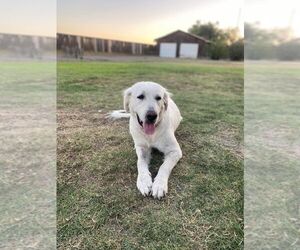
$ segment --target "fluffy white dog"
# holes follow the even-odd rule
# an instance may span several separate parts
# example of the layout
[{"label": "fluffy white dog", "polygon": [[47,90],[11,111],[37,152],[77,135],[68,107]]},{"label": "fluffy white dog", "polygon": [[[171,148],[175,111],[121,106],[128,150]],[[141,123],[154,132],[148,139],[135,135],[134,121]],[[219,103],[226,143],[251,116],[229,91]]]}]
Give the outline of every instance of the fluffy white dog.
[{"label": "fluffy white dog", "polygon": [[[165,88],[158,84],[153,82],[138,82],[124,92],[124,110],[119,110],[112,112],[110,116],[114,118],[130,117],[130,132],[134,141],[136,152],[138,158],[137,165],[138,170],[137,187],[144,196],[150,194],[154,197],[160,199],[168,192],[168,179],[174,166],[175,166],[182,156],[182,152],[174,134],[182,119],[179,109],[170,97],[170,95]],[[149,165],[151,154],[151,148],[155,148],[164,153],[165,158],[153,182],[149,169]]]}]

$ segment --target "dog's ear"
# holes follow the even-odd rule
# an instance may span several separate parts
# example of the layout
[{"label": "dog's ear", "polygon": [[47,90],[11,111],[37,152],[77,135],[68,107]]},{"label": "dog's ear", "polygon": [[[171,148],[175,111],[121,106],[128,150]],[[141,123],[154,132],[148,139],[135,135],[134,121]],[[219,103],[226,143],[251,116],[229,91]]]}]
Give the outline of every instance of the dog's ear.
[{"label": "dog's ear", "polygon": [[168,107],[168,103],[169,95],[168,91],[165,91],[164,93],[163,100],[165,109],[166,111]]},{"label": "dog's ear", "polygon": [[131,93],[131,88],[129,88],[125,90],[123,94],[123,98],[124,108],[127,113],[129,113],[130,112],[129,105]]}]

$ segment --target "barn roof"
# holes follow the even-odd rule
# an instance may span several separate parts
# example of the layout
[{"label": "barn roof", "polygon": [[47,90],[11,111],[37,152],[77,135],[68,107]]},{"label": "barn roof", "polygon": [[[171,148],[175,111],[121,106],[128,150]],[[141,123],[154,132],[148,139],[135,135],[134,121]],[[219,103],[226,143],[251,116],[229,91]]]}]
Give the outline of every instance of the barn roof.
[{"label": "barn roof", "polygon": [[199,40],[203,41],[207,43],[213,43],[207,39],[203,38],[204,37],[197,36],[197,35],[182,31],[183,30],[177,30],[175,31],[170,33],[166,35],[155,39],[155,41],[158,41],[162,39],[172,35],[179,32],[181,33],[185,33],[184,34],[195,38]]}]

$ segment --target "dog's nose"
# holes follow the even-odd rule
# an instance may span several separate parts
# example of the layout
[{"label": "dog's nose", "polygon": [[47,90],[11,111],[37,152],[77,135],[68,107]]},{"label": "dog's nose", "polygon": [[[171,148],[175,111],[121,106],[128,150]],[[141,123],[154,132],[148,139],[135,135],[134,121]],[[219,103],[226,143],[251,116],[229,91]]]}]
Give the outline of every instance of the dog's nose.
[{"label": "dog's nose", "polygon": [[157,116],[156,112],[152,111],[148,111],[146,114],[146,120],[151,123],[154,123],[157,117]]}]

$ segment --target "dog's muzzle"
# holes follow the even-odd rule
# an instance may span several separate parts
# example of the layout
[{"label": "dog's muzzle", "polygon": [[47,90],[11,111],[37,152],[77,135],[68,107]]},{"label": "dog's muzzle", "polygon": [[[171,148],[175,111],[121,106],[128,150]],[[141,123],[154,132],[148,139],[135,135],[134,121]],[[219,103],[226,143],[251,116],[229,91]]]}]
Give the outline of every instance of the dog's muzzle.
[{"label": "dog's muzzle", "polygon": [[154,111],[148,111],[146,114],[146,120],[145,118],[146,123],[152,124],[156,122],[157,116],[156,112]]},{"label": "dog's muzzle", "polygon": [[146,114],[145,119],[145,121],[143,122],[138,115],[139,114],[136,114],[138,122],[145,134],[150,135],[154,134],[156,127],[157,124],[155,124],[156,121],[158,116],[157,116],[156,112],[152,111],[148,111]]},{"label": "dog's muzzle", "polygon": [[139,114],[136,114],[138,123],[139,123],[142,128],[143,126],[143,121],[141,121],[141,120],[138,115]]}]

